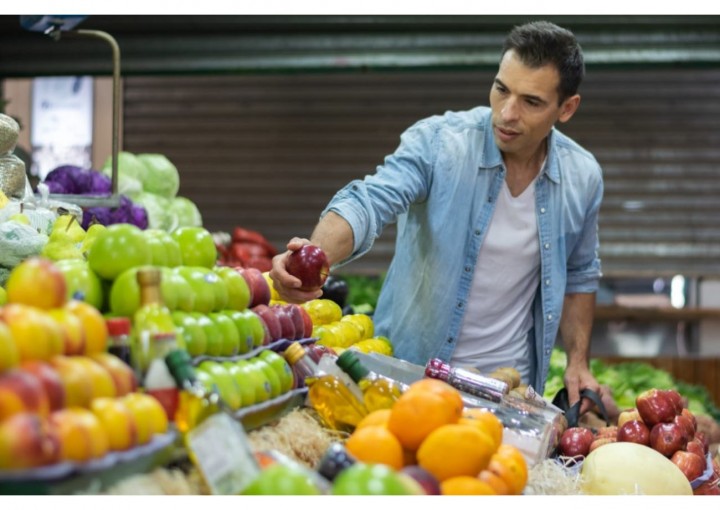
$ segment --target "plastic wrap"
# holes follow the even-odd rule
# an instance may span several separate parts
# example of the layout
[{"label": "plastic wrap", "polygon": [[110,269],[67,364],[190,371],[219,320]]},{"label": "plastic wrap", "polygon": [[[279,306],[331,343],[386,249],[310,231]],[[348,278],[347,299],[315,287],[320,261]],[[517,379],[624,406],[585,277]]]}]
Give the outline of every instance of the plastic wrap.
[{"label": "plastic wrap", "polygon": [[4,155],[11,154],[15,149],[19,134],[19,125],[13,118],[1,113],[0,114],[0,155]]},{"label": "plastic wrap", "polygon": [[4,192],[7,197],[14,198],[21,198],[25,195],[26,183],[27,179],[26,175],[24,162],[16,156],[11,154],[0,156],[0,189]]}]

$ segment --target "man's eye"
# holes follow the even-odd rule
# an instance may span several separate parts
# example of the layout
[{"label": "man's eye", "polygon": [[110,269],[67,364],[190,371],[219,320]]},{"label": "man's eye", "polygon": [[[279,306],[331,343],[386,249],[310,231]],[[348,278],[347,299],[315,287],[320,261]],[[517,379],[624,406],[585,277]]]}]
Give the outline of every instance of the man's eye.
[{"label": "man's eye", "polygon": [[504,87],[500,85],[496,85],[496,90],[501,93],[503,93],[503,94],[507,92],[507,89]]},{"label": "man's eye", "polygon": [[528,105],[532,107],[536,107],[540,106],[540,102],[535,100],[529,99],[525,101]]}]

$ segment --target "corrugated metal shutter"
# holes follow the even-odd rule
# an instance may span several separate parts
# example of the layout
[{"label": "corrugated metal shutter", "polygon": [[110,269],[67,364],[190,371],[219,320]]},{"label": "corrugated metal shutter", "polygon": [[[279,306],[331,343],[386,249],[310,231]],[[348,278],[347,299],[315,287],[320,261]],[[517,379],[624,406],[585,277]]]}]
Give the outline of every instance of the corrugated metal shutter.
[{"label": "corrugated metal shutter", "polygon": [[[206,227],[214,231],[229,231],[236,225],[260,231],[279,248],[293,235],[309,236],[319,214],[335,191],[354,178],[362,178],[396,148],[401,131],[417,120],[428,115],[485,104],[495,71],[336,73],[171,77],[126,77],[124,99],[124,149],[133,152],[159,152],[168,156],[181,170],[181,194],[195,201],[203,214]],[[716,164],[720,155],[720,92],[717,88],[720,71],[710,70],[591,70],[582,89],[583,99],[580,112],[563,130],[595,154],[605,170],[606,190],[601,216],[601,253],[606,276],[649,274],[720,274],[720,229],[714,225],[720,211]],[[369,255],[347,267],[346,271],[377,273],[385,270],[393,252],[394,228],[385,231]]]}]

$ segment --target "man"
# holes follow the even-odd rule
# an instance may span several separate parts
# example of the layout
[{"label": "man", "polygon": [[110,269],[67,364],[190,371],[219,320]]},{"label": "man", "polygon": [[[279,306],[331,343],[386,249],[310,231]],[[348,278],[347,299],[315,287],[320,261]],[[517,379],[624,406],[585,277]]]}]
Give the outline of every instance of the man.
[{"label": "man", "polygon": [[[559,330],[569,358],[565,378],[570,404],[577,401],[582,387],[602,391],[588,369],[589,343],[600,270],[597,224],[603,189],[601,170],[593,156],[553,127],[570,120],[581,103],[577,90],[585,71],[582,52],[572,33],[548,22],[533,22],[513,29],[505,41],[501,61],[490,94],[490,108],[480,107],[464,112],[451,112],[419,121],[402,135],[399,148],[370,176],[352,182],[337,193],[326,208],[309,241],[296,237],[287,244],[288,251],[275,257],[270,275],[278,292],[289,301],[300,302],[319,297],[322,291],[299,291],[300,282],[285,271],[288,254],[309,242],[323,248],[333,266],[344,264],[366,253],[387,224],[397,221],[396,249],[374,315],[376,330],[393,341],[396,356],[421,365],[437,356],[457,366],[473,366],[485,373],[502,366],[516,366],[524,381],[543,392],[551,351]],[[584,400],[582,413],[592,405]]]}]

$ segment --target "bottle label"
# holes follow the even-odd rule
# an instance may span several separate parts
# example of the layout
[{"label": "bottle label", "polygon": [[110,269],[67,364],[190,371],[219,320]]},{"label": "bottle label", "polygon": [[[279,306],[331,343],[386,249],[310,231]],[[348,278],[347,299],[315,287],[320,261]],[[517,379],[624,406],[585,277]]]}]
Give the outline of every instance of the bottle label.
[{"label": "bottle label", "polygon": [[219,413],[211,416],[204,421],[196,428],[190,431],[187,436],[187,446],[195,463],[202,474],[213,495],[237,495],[259,474],[260,469],[249,445],[248,439],[243,426],[224,413]]},{"label": "bottle label", "polygon": [[177,388],[147,388],[146,393],[157,399],[164,409],[169,421],[174,421],[179,403],[179,392]]}]

